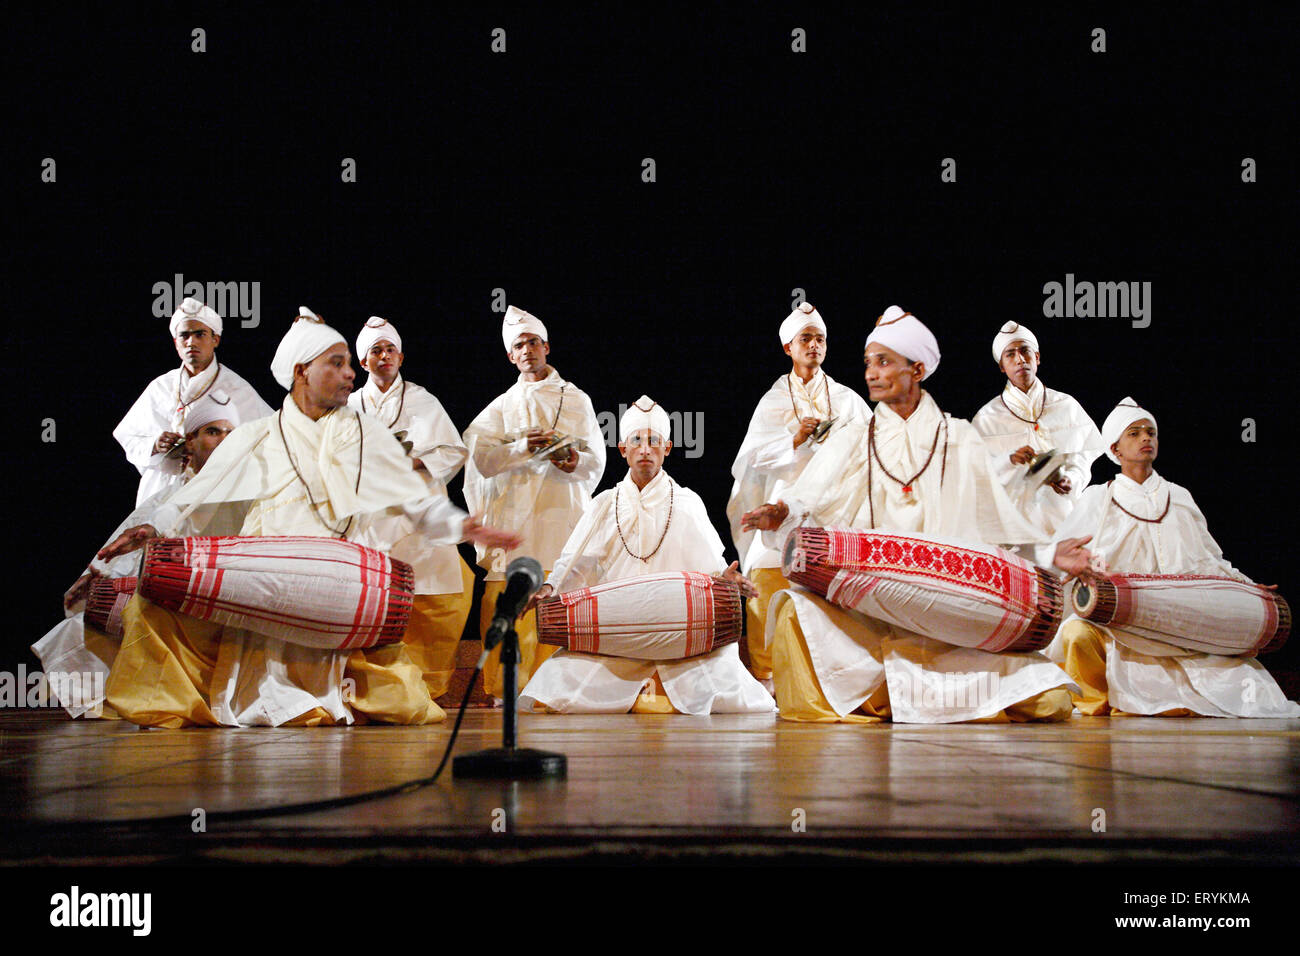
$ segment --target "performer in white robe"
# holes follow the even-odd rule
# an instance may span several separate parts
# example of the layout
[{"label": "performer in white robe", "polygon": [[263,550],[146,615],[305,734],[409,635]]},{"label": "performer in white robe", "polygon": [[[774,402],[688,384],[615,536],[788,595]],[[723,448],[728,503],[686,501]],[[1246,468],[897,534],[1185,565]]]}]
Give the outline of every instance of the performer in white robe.
[{"label": "performer in white robe", "polygon": [[[56,696],[70,715],[117,718],[115,712],[103,706],[105,683],[118,649],[117,639],[84,622],[85,599],[96,579],[130,577],[138,573],[138,555],[126,553],[105,561],[98,556],[110,551],[127,531],[154,522],[159,508],[183,486],[179,484],[162,489],[133,510],[108,539],[64,597],[65,618],[32,647]],[[216,448],[239,423],[238,410],[232,402],[223,405],[206,395],[187,409],[187,422],[192,430],[185,436],[187,453],[183,482],[198,473]],[[230,528],[224,533],[237,533],[238,526]]]},{"label": "performer in white robe", "polygon": [[[763,530],[770,546],[777,547],[797,525],[832,526],[944,535],[976,543],[1007,545],[1038,543],[1044,533],[1021,516],[989,469],[988,450],[969,423],[948,417],[919,384],[936,370],[941,355],[933,335],[917,318],[891,305],[867,339],[865,358],[869,397],[877,402],[871,422],[848,424],[833,434],[781,501],[762,506],[744,517],[744,526]],[[778,593],[769,611],[768,626],[777,699],[783,719],[806,721],[878,721],[934,723],[976,720],[1062,720],[1071,713],[1067,674],[1040,653],[993,653],[947,644],[833,605],[800,587]],[[1082,567],[1077,553],[1071,552],[1070,569]]]},{"label": "performer in white robe", "polygon": [[[465,498],[472,512],[482,511],[487,524],[518,530],[527,542],[527,553],[538,560],[545,571],[552,569],[568,536],[580,518],[603,474],[606,457],[604,441],[590,398],[547,363],[550,350],[547,329],[536,317],[511,305],[504,318],[501,335],[508,361],[520,371],[517,382],[485,408],[466,429],[463,437],[469,451],[464,484]],[[513,556],[508,550],[477,547],[478,563],[487,573],[481,608],[481,632],[485,635],[504,584],[506,567]],[[538,646],[531,616],[519,623],[520,652],[519,673],[525,679],[554,649]],[[499,648],[493,650],[484,669],[485,691],[499,699],[502,693]]]},{"label": "performer in white robe", "polygon": [[[376,418],[404,441],[417,475],[423,480],[430,495],[447,498],[446,486],[465,463],[468,451],[440,401],[426,389],[405,379],[400,371],[405,358],[399,331],[383,318],[372,316],[356,338],[356,353],[368,375],[365,386],[349,395],[348,405]],[[472,605],[474,576],[453,543],[433,544],[414,533],[405,517],[381,519],[383,533],[395,540],[389,555],[412,565],[415,577],[415,594],[410,623],[403,639],[409,655],[422,672],[431,696],[436,699],[446,692],[455,668],[456,652]]]},{"label": "performer in white robe", "polygon": [[[534,599],[535,603],[555,593],[663,571],[695,571],[726,576],[749,594],[754,590],[734,564],[728,569],[723,559],[723,546],[697,494],[679,485],[661,467],[671,448],[669,415],[645,395],[622,416],[619,450],[629,464],[628,474],[616,487],[596,496],[569,538],[546,584]],[[563,713],[682,713],[696,715],[715,713],[770,713],[775,709],[771,695],[743,666],[735,643],[696,657],[669,661],[639,660],[561,650],[542,663],[519,695],[521,708],[537,703]]]},{"label": "performer in white robe", "polygon": [[214,310],[192,298],[186,298],[171,317],[169,329],[182,363],[179,369],[154,378],[112,433],[124,450],[128,460],[142,475],[135,498],[138,505],[162,489],[180,486],[183,466],[175,448],[193,428],[187,421],[187,410],[204,395],[222,404],[230,403],[237,409],[239,421],[248,422],[270,414],[272,410],[245,379],[221,364],[214,354],[222,336],[223,320]]},{"label": "performer in white robe", "polygon": [[[1200,653],[1073,617],[1064,623],[1048,653],[1061,661],[1081,690],[1074,698],[1080,712],[1088,715],[1123,714],[1229,717],[1298,717],[1300,705],[1288,700],[1269,672],[1255,658]],[[1114,481],[1090,487],[1058,532],[1058,536],[1091,535],[1089,547],[1100,570],[1128,574],[1191,574],[1224,576],[1243,581],[1251,580],[1224,558],[1191,494],[1184,488],[1162,478],[1153,467],[1159,444],[1155,416],[1127,396],[1109,415],[1102,430],[1108,457],[1122,467]]]},{"label": "performer in white robe", "polygon": [[[1105,450],[1095,423],[1072,396],[1046,387],[1036,375],[1042,358],[1037,338],[1027,326],[1009,321],[1004,324],[992,343],[993,356],[1007,379],[1002,393],[980,409],[971,422],[991,451],[993,472],[1025,516],[1051,534],[1061,525],[1091,480],[1091,464]],[[1059,463],[1059,478],[1049,484],[1031,480],[1026,471],[1036,455],[1052,450],[1064,456]],[[1039,564],[1051,564],[1052,552],[1049,545],[1033,550],[1025,549],[1024,557]]]},{"label": "performer in white robe", "polygon": [[802,303],[782,323],[778,334],[785,354],[791,357],[793,370],[777,379],[760,400],[732,468],[734,483],[726,511],[742,569],[759,592],[746,602],[749,667],[756,678],[771,684],[771,657],[765,641],[765,618],[772,595],[790,585],[781,572],[781,554],[763,543],[762,536],[741,526],[741,516],[765,502],[779,500],[788,486],[795,481],[837,425],[869,420],[871,413],[864,399],[852,389],[836,382],[821,369],[827,353],[827,329],[821,316],[810,303]]},{"label": "performer in white robe", "polygon": [[[391,546],[382,519],[403,516],[428,540],[452,542],[464,537],[493,546],[517,546],[518,536],[485,527],[450,504],[445,496],[431,496],[399,443],[377,419],[345,407],[354,376],[345,339],[306,308],[280,344],[271,367],[277,381],[289,391],[278,414],[239,426],[225,441],[198,476],[157,511],[157,525],[139,534],[175,534],[184,526],[202,535],[212,522],[239,516],[242,535],[311,535],[343,537],[384,551]],[[394,723],[422,723],[444,719],[402,643],[351,652],[309,648],[164,610],[136,594],[123,612],[125,638],[108,680],[107,700],[124,718],[149,726],[311,724],[352,722],[355,713]],[[345,678],[355,686],[345,695]]]}]

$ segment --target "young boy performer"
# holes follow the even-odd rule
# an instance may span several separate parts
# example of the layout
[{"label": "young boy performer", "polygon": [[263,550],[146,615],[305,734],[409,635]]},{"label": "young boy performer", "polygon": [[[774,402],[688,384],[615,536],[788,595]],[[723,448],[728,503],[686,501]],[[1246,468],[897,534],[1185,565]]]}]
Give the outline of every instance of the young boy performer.
[{"label": "young boy performer", "polygon": [[[357,355],[368,376],[365,386],[349,395],[348,405],[376,418],[410,446],[408,453],[417,475],[423,480],[430,495],[446,497],[446,486],[464,464],[468,451],[438,398],[400,374],[404,359],[401,336],[393,325],[383,318],[371,316],[356,340]],[[431,696],[436,699],[445,693],[455,668],[456,652],[473,599],[473,574],[452,543],[432,544],[411,531],[403,516],[381,519],[387,532],[397,541],[388,553],[412,566],[416,575],[414,605],[404,641],[411,659],[422,671]]]},{"label": "young boy performer", "polygon": [[[1037,338],[1028,327],[1009,320],[994,338],[992,348],[994,358],[1007,380],[1001,394],[979,410],[971,422],[991,451],[994,474],[1029,521],[1043,527],[1050,535],[1057,530],[1090,482],[1092,462],[1105,450],[1095,424],[1078,402],[1069,395],[1046,387],[1036,375],[1042,358]],[[1055,482],[1036,484],[1026,479],[1026,469],[1038,454],[1054,449],[1065,455]],[[1039,564],[1051,564],[1051,552],[1024,555]]]},{"label": "young boy performer", "polygon": [[[510,305],[503,319],[502,335],[507,361],[520,372],[517,381],[478,415],[463,434],[469,452],[464,485],[466,501],[472,511],[482,511],[488,524],[518,530],[528,543],[528,552],[549,572],[604,473],[606,453],[603,437],[590,398],[547,363],[550,349],[547,329],[537,317]],[[481,632],[486,636],[498,598],[505,585],[505,571],[512,557],[506,549],[478,546],[478,564],[488,573],[481,608]],[[525,680],[554,648],[538,648],[534,619],[528,615],[517,624],[520,645],[519,676]],[[503,693],[498,647],[491,652],[483,673],[485,692],[499,699]],[[547,451],[557,438],[573,440]]]},{"label": "young boy performer", "polygon": [[[614,488],[597,495],[566,543],[548,581],[536,595],[534,603],[553,594],[663,571],[696,571],[724,577],[741,587],[743,596],[754,591],[735,563],[725,566],[722,544],[697,494],[677,484],[661,467],[671,448],[669,415],[656,403],[644,395],[621,417],[619,451],[628,464],[628,473]],[[671,661],[642,660],[561,650],[543,662],[521,692],[521,707],[539,703],[554,710],[571,713],[770,713],[774,708],[771,695],[740,663],[737,644],[729,644],[702,655]]]},{"label": "young boy performer", "polygon": [[[933,334],[914,316],[893,305],[880,318],[866,342],[865,359],[869,398],[877,402],[872,420],[839,428],[780,501],[762,506],[744,517],[745,526],[771,532],[774,545],[800,524],[944,535],[975,543],[1001,544],[1037,543],[1043,534],[1020,515],[990,471],[987,448],[969,424],[949,417],[921,385],[937,369],[941,354]],[[1040,653],[994,653],[950,645],[830,604],[805,590],[797,589],[778,594],[768,617],[777,701],[784,719],[803,721],[894,721],[932,723],[972,720],[1064,720],[1071,714],[1067,675]],[[1062,554],[1071,572],[1086,569],[1086,556],[1075,544]]]},{"label": "young boy performer", "polygon": [[[1125,714],[1229,717],[1300,717],[1300,706],[1288,700],[1267,670],[1255,658],[1200,653],[1074,617],[1063,624],[1049,653],[1064,659],[1064,666],[1080,688],[1074,703],[1085,715]],[[1126,396],[1107,417],[1102,430],[1107,456],[1122,469],[1111,483],[1089,487],[1057,535],[1091,534],[1089,547],[1102,571],[1124,574],[1188,574],[1223,576],[1246,582],[1248,578],[1227,561],[1209,532],[1206,520],[1186,489],[1162,478],[1153,467],[1160,446],[1155,416]]]},{"label": "young boy performer", "polygon": [[271,409],[248,382],[216,359],[215,353],[222,336],[223,320],[214,310],[192,298],[186,298],[171,317],[169,328],[181,365],[178,371],[166,373],[153,380],[112,433],[124,450],[128,460],[141,474],[136,500],[137,505],[165,487],[179,487],[183,468],[178,452],[192,426],[187,423],[187,410],[203,396],[211,394],[220,401],[233,401],[241,421],[250,421],[271,414]]}]

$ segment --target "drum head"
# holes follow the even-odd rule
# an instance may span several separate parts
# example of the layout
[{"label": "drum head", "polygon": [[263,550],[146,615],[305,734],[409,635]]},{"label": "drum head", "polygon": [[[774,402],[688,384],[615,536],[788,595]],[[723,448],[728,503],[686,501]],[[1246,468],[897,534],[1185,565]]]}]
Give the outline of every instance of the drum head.
[{"label": "drum head", "polygon": [[1072,610],[1081,617],[1087,617],[1096,607],[1098,596],[1096,588],[1081,580],[1076,580],[1072,589],[1070,597]]}]

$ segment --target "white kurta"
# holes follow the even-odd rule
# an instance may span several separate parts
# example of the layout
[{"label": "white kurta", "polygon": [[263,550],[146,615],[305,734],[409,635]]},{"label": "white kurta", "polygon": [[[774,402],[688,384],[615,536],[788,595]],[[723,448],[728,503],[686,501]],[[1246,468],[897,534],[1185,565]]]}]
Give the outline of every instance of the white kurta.
[{"label": "white kurta", "polygon": [[[1093,535],[1087,547],[1102,558],[1108,570],[1115,573],[1220,575],[1243,581],[1251,580],[1229,563],[1208,531],[1207,521],[1186,489],[1166,480],[1154,471],[1142,485],[1119,473],[1111,484],[1088,487],[1080,502],[1056,534],[1058,539]],[[1114,628],[1098,627],[1107,637],[1106,674],[1111,705],[1132,714],[1153,714],[1181,707],[1206,716],[1271,717],[1300,717],[1300,705],[1288,700],[1267,670],[1254,658],[1197,653]],[[1169,512],[1160,523],[1135,520],[1114,503],[1143,518],[1159,518],[1168,503]],[[1056,659],[1064,659],[1059,641],[1047,649]]]},{"label": "white kurta", "polygon": [[[945,417],[927,391],[918,407],[906,421],[882,403],[875,406],[876,446],[884,468],[903,481],[910,479],[930,460],[908,494],[873,461],[868,495],[868,434],[866,426],[853,424],[834,434],[783,498],[792,512],[783,527],[763,535],[774,546],[799,524],[867,529],[873,527],[888,531],[944,535],[976,543],[997,544],[1036,543],[1044,534],[1021,516],[989,469],[988,450],[968,422],[946,418],[947,445],[944,449]],[[1041,653],[994,653],[951,645],[897,627],[870,621],[858,612],[840,609],[802,588],[779,592],[769,607],[767,638],[770,644],[778,614],[786,599],[793,602],[819,684],[829,703],[841,717],[851,713],[883,685],[887,685],[893,721],[927,723],[957,722],[991,716],[1016,703],[1053,688],[1073,686],[1067,674]]]},{"label": "white kurta", "polygon": [[[287,395],[280,413],[236,428],[219,446],[200,473],[157,512],[157,529],[171,535],[186,518],[192,533],[208,533],[209,525],[242,514],[241,535],[330,535],[345,531],[347,539],[387,552],[394,542],[385,535],[386,519],[405,517],[424,538],[449,543],[460,539],[465,515],[443,496],[432,496],[400,445],[380,421],[351,409],[338,409],[314,422]],[[343,696],[342,677],[350,651],[332,651],[303,647],[229,626],[224,632],[210,690],[210,707],[220,723],[231,726],[279,725],[319,705],[337,721],[353,720]]]},{"label": "white kurta", "polygon": [[[662,471],[641,490],[629,477],[595,498],[568,540],[548,581],[557,593],[647,574],[669,571],[722,572],[725,568],[722,542],[710,522],[701,499]],[[743,668],[735,642],[698,657],[669,661],[635,660],[561,650],[544,662],[521,692],[519,705],[530,708],[535,701],[564,713],[626,713],[657,671],[670,702],[679,711],[697,716],[712,713],[771,713],[775,706],[770,694]],[[650,556],[645,562],[628,553]]]},{"label": "white kurta", "polygon": [[[1071,511],[1091,481],[1091,465],[1104,452],[1104,444],[1096,425],[1079,403],[1069,395],[1046,387],[1036,379],[1027,394],[1008,382],[1000,396],[989,402],[977,412],[971,423],[989,448],[993,473],[1002,483],[1008,494],[1030,521],[1053,534]],[[1063,496],[1046,485],[1036,487],[1025,478],[1027,466],[1010,462],[1011,453],[1027,445],[1037,453],[1055,449],[1068,455],[1062,466],[1062,473],[1071,482],[1071,491]],[[1039,564],[1050,560],[1050,556],[1041,552],[1036,556]]]},{"label": "white kurta", "polygon": [[[588,396],[553,370],[541,382],[518,381],[483,410],[463,433],[469,452],[463,488],[471,512],[483,511],[485,524],[518,531],[524,539],[519,552],[536,558],[544,568],[552,568],[574,526],[578,522],[602,476],[606,458],[604,439]],[[573,472],[566,474],[544,457],[530,454],[525,433],[531,428],[552,429],[579,440],[579,462]],[[514,552],[475,545],[479,561],[490,581],[501,580]]]},{"label": "white kurta", "polygon": [[854,390],[836,382],[819,369],[807,386],[792,372],[779,378],[760,399],[732,468],[734,482],[727,508],[727,514],[742,570],[747,573],[756,568],[778,568],[781,564],[780,552],[764,544],[760,533],[740,529],[743,515],[765,503],[781,500],[786,488],[797,479],[823,444],[808,439],[795,449],[792,438],[799,429],[801,418],[837,419],[832,431],[850,422],[866,422],[871,416],[871,411],[863,398]]},{"label": "white kurta", "polygon": [[[464,465],[468,452],[452,422],[439,400],[422,387],[406,381],[399,374],[386,392],[381,392],[371,376],[363,388],[350,396],[348,404],[376,418],[393,432],[406,431],[405,440],[412,443],[410,456],[421,461],[425,467],[415,472],[425,481],[430,495],[447,498],[446,485]],[[389,551],[390,556],[412,565],[415,576],[415,593],[429,595],[459,593],[463,590],[460,556],[454,544],[431,544],[412,530],[405,516],[379,520],[378,530],[396,542]]]},{"label": "white kurta", "polygon": [[219,403],[231,402],[237,410],[239,421],[245,423],[270,415],[272,411],[248,382],[215,358],[203,372],[191,377],[182,366],[153,380],[114,429],[113,436],[123,448],[129,461],[142,475],[135,500],[138,505],[165,488],[176,489],[181,483],[180,459],[169,459],[163,454],[154,454],[153,447],[159,436],[166,430],[186,435],[183,407],[205,393]]}]

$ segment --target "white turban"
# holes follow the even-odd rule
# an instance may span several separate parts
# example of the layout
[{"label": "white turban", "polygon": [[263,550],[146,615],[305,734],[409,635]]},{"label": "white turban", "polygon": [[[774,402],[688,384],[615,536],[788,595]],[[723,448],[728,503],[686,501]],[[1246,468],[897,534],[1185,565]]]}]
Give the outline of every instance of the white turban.
[{"label": "white turban", "polygon": [[226,420],[236,427],[241,423],[238,406],[229,394],[219,390],[210,390],[206,395],[189,405],[185,410],[184,427],[187,435],[215,421]]},{"label": "white turban", "polygon": [[789,344],[801,332],[809,326],[816,327],[825,336],[826,327],[819,313],[809,302],[803,302],[781,323],[779,333],[782,346]]},{"label": "white turban", "polygon": [[502,331],[502,337],[506,351],[510,352],[515,341],[521,334],[530,333],[536,334],[545,342],[549,341],[546,328],[542,322],[534,316],[514,306],[509,306],[503,320]]},{"label": "white turban", "polygon": [[370,349],[377,341],[386,340],[390,342],[397,348],[398,352],[402,352],[402,341],[396,329],[386,320],[377,316],[371,316],[359,334],[356,343],[356,354],[359,360],[363,361]]},{"label": "white turban", "polygon": [[280,342],[270,367],[275,380],[288,391],[292,390],[295,365],[307,364],[337,343],[347,344],[343,336],[304,306],[286,334]]},{"label": "white turban", "polygon": [[177,337],[181,324],[187,320],[196,320],[207,326],[215,335],[221,336],[223,327],[223,320],[217,312],[206,305],[193,298],[187,297],[182,302],[177,310],[172,314],[169,325],[169,330],[172,337]]},{"label": "white turban", "polygon": [[625,442],[628,436],[644,429],[648,429],[671,441],[671,423],[667,412],[655,402],[644,394],[625,411],[620,421],[619,438],[620,443]]},{"label": "white turban", "polygon": [[1130,425],[1143,419],[1149,419],[1154,427],[1156,420],[1154,415],[1137,404],[1133,398],[1125,397],[1112,411],[1107,417],[1101,431],[1107,457],[1116,464],[1122,464],[1111,450],[1111,446],[1116,443]]},{"label": "white turban", "polygon": [[1027,342],[1036,353],[1040,351],[1038,341],[1030,329],[1013,321],[1009,321],[1003,325],[993,341],[992,349],[995,362],[1000,366],[1004,350],[1013,342],[1018,340]]},{"label": "white turban", "polygon": [[878,319],[875,327],[866,339],[866,345],[876,342],[902,355],[912,362],[921,361],[926,369],[922,380],[928,379],[937,369],[941,358],[937,341],[928,328],[910,313],[905,312],[898,306],[892,305]]}]

